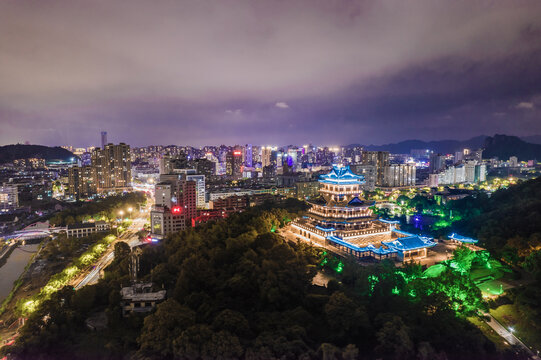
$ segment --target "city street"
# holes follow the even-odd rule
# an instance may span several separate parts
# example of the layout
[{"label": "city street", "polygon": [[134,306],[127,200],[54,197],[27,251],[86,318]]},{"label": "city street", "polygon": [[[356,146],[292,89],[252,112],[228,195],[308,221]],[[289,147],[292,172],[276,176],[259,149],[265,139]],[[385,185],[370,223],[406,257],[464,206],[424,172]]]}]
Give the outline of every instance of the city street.
[{"label": "city street", "polygon": [[72,286],[73,284],[75,291],[86,285],[90,285],[95,283],[98,281],[101,271],[109,265],[114,259],[114,247],[116,243],[120,241],[125,242],[132,248],[140,244],[137,234],[138,231],[142,229],[146,221],[146,212],[142,217],[135,218],[129,228],[116,240],[111,243],[108,248],[92,269],[86,272],[73,281]]}]

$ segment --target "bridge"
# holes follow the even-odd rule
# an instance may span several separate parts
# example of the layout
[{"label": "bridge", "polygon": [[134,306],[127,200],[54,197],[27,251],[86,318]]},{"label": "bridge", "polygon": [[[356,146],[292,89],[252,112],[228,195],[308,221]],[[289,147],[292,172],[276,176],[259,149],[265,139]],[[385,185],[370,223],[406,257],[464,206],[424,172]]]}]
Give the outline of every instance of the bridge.
[{"label": "bridge", "polygon": [[48,237],[55,233],[66,231],[66,227],[49,227],[48,221],[46,222],[38,222],[30,225],[21,230],[14,231],[10,234],[0,237],[0,239],[15,241],[21,241],[39,239]]}]

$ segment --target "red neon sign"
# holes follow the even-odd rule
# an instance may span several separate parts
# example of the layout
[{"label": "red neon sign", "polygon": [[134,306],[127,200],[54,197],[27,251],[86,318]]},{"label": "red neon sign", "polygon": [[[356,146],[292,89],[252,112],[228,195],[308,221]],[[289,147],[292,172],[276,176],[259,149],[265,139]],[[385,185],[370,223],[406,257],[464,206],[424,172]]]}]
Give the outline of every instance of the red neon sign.
[{"label": "red neon sign", "polygon": [[236,156],[240,156],[241,155],[241,151],[235,151],[232,153]]},{"label": "red neon sign", "polygon": [[174,214],[181,214],[182,212],[182,207],[178,206],[174,206],[171,211]]}]

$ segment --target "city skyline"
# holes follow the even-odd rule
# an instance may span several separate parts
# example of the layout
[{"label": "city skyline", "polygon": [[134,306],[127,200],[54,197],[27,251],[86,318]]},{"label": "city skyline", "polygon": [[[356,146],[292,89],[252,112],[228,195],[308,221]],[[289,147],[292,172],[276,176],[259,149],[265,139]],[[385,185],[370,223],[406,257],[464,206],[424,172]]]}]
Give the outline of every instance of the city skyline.
[{"label": "city skyline", "polygon": [[42,4],[22,1],[0,3],[0,79],[1,145],[21,142],[49,145],[76,144],[80,146],[99,145],[95,134],[104,129],[116,140],[136,146],[185,143],[194,146],[209,144],[262,143],[382,144],[409,139],[431,140],[461,139],[497,133],[520,136],[541,134],[540,110],[541,104],[541,29],[537,21],[541,13],[541,3],[530,1],[480,3],[432,1],[395,3],[375,2],[322,2],[310,7],[305,1],[281,2],[162,2],[156,5],[134,0],[129,7],[118,1],[80,3],[55,1]]}]

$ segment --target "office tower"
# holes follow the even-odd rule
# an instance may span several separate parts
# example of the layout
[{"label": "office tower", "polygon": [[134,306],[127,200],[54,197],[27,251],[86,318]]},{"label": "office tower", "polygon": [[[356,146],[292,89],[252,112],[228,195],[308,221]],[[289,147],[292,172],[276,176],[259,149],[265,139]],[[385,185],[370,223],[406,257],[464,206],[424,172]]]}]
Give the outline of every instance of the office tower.
[{"label": "office tower", "polygon": [[515,156],[511,156],[509,159],[509,166],[512,167],[517,167],[518,165],[518,158]]},{"label": "office tower", "polygon": [[92,196],[96,193],[96,186],[95,182],[96,176],[96,171],[94,167],[90,166],[84,166],[80,167],[75,167],[69,168],[68,173],[68,195],[69,195],[76,199],[85,198]]},{"label": "office tower", "polygon": [[205,188],[205,175],[199,174],[189,174],[191,175],[186,175],[186,180],[189,181],[194,181],[196,184],[196,204],[197,208],[204,208],[206,207],[205,194],[206,193]]},{"label": "office tower", "polygon": [[252,146],[251,144],[247,144],[246,146],[245,159],[245,165],[248,167],[252,167],[253,165],[253,157]]},{"label": "office tower", "polygon": [[0,188],[0,214],[4,213],[8,213],[17,209],[19,205],[18,200],[18,189],[17,185],[12,185],[4,183]]},{"label": "office tower", "polygon": [[272,149],[271,147],[262,147],[261,154],[261,163],[263,168],[267,166],[271,165],[271,161]]},{"label": "office tower", "polygon": [[362,154],[362,161],[361,159],[363,165],[371,165],[376,166],[376,186],[383,186],[384,172],[384,168],[389,165],[389,152],[383,151],[363,151]]},{"label": "office tower", "polygon": [[396,187],[413,186],[415,185],[416,169],[414,165],[400,164],[393,164],[384,167],[384,177],[383,186],[390,187]]},{"label": "office tower", "polygon": [[101,148],[104,149],[106,148],[104,147],[108,144],[107,139],[107,133],[106,131],[102,131],[101,134]]},{"label": "office tower", "polygon": [[445,156],[444,156],[440,154],[432,154],[430,157],[429,172],[431,173],[435,173],[444,168],[445,166]]},{"label": "office tower", "polygon": [[234,150],[227,153],[226,158],[226,175],[235,178],[240,178],[242,174],[242,152],[239,150]]},{"label": "office tower", "polygon": [[131,189],[131,169],[130,146],[123,143],[117,145],[107,144],[104,149],[95,149],[92,154],[91,161],[91,166],[95,168],[95,177],[96,191],[100,193],[124,191]]}]

